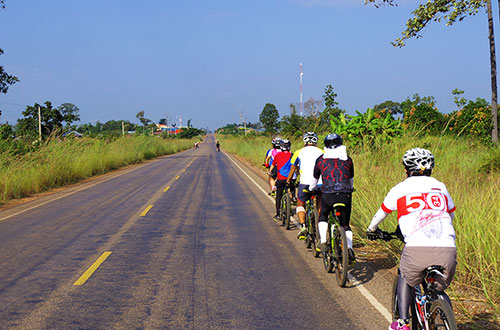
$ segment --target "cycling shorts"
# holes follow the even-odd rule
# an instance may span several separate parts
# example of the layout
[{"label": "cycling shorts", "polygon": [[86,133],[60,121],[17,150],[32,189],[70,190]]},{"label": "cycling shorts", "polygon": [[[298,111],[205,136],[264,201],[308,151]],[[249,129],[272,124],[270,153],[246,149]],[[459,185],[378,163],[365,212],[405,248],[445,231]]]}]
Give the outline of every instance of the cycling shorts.
[{"label": "cycling shorts", "polygon": [[455,273],[457,262],[456,257],[457,255],[455,247],[443,247],[411,246],[405,246],[402,253],[400,263],[400,273],[410,286],[415,287],[422,283],[424,274],[426,268],[433,265],[438,265],[443,267],[444,278],[437,276],[436,278],[435,287],[437,291],[443,291],[450,285]]},{"label": "cycling shorts", "polygon": [[[299,184],[298,187],[298,193],[297,197],[301,202],[306,203],[306,201],[310,199],[313,195],[314,194],[309,191],[309,185],[303,184]],[[304,189],[308,190],[306,191],[308,192],[304,192]]]}]

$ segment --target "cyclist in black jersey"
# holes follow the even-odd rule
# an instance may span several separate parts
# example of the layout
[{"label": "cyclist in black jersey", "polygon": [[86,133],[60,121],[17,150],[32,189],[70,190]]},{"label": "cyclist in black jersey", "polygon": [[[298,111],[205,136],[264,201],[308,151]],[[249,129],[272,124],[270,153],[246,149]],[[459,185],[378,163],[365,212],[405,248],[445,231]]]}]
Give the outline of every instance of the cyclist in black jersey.
[{"label": "cyclist in black jersey", "polygon": [[320,241],[319,248],[323,254],[327,250],[326,235],[328,224],[328,217],[335,203],[344,203],[345,207],[342,212],[342,221],[344,222],[339,224],[345,228],[348,246],[349,263],[354,263],[355,259],[355,255],[352,246],[352,239],[353,235],[349,225],[351,212],[354,171],[353,160],[347,155],[346,148],[343,144],[342,138],[337,134],[333,133],[326,136],[324,142],[324,154],[317,158],[314,170],[314,179],[310,187],[311,190],[315,188],[321,175],[323,182],[321,189],[321,204],[318,225],[318,229],[320,236]]}]

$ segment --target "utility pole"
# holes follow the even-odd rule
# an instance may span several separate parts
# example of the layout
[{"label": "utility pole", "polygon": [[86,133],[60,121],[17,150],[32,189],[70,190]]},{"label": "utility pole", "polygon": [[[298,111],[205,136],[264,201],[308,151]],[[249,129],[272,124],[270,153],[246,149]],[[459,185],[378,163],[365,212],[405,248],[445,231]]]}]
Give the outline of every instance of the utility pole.
[{"label": "utility pole", "polygon": [[39,105],[38,106],[38,119],[39,135],[39,141],[40,143],[42,139],[41,126],[41,109]]},{"label": "utility pole", "polygon": [[302,67],[302,63],[300,63],[300,116],[303,116],[303,83],[302,79],[303,75]]},{"label": "utility pole", "polygon": [[126,135],[125,134],[124,129],[124,123],[122,119],[121,123],[122,129],[122,136]]}]

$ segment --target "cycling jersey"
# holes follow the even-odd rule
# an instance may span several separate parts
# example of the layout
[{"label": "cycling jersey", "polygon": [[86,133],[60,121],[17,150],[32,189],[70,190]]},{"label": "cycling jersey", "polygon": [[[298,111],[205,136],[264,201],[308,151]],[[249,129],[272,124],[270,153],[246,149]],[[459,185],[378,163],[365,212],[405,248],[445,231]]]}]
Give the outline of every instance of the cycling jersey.
[{"label": "cycling jersey", "polygon": [[310,185],[314,178],[313,173],[316,160],[324,153],[321,149],[314,146],[305,146],[294,153],[291,159],[291,163],[299,168],[300,176],[300,184],[305,185]]},{"label": "cycling jersey", "polygon": [[288,151],[284,151],[279,153],[275,156],[275,157],[273,162],[277,169],[278,169],[277,180],[285,180],[288,178],[281,174],[279,170],[287,163],[291,156],[291,153]]},{"label": "cycling jersey", "polygon": [[385,198],[381,208],[384,212],[389,213],[397,210],[400,229],[405,239],[406,246],[455,247],[455,233],[450,214],[454,212],[456,208],[453,201],[444,184],[434,178],[426,176],[413,176],[406,179],[391,189]]},{"label": "cycling jersey", "polygon": [[325,148],[325,153],[317,159],[314,169],[314,179],[310,188],[314,189],[319,178],[322,176],[323,184],[321,189],[322,193],[351,193],[353,190],[353,186],[354,168],[352,159],[346,155],[345,146],[341,146],[334,149]]}]

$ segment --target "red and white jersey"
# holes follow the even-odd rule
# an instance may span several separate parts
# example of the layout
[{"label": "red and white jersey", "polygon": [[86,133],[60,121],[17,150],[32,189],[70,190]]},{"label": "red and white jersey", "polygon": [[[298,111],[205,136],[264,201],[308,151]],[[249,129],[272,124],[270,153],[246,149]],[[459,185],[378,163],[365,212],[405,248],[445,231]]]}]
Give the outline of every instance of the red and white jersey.
[{"label": "red and white jersey", "polygon": [[455,205],[445,185],[441,182],[431,177],[425,176],[413,176],[406,179],[391,189],[384,200],[381,209],[387,213],[397,210],[400,229],[405,238],[406,246],[425,246],[448,247],[455,247],[455,233],[450,213],[455,212]]}]

